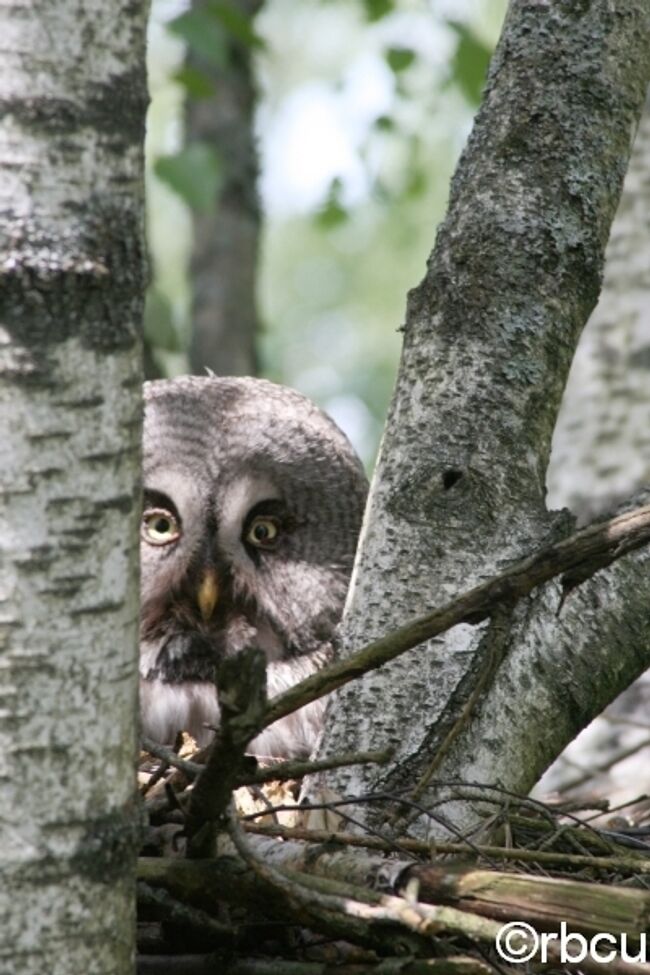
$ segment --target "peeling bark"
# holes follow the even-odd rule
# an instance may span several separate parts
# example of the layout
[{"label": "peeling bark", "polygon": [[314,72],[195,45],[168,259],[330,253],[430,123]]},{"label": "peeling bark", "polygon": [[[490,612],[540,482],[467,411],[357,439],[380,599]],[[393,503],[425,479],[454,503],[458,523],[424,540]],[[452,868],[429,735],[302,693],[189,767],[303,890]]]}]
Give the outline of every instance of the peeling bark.
[{"label": "peeling bark", "polygon": [[141,378],[139,355],[143,281],[143,141],[146,98],[144,55],[146,4],[90,2],[72,5],[6,3],[0,16],[3,57],[0,64],[0,518],[0,657],[4,673],[0,725],[1,970],[8,975],[126,975],[132,969],[134,946],[134,879],[138,818],[133,771],[137,682],[137,544]]},{"label": "peeling bark", "polygon": [[[545,509],[545,480],[551,437],[568,371],[581,330],[597,299],[605,245],[616,207],[650,72],[650,12],[644,2],[541,3],[513,0],[492,65],[484,101],[453,180],[448,214],[440,229],[424,280],[409,296],[402,360],[368,509],[342,631],[343,655],[447,600],[571,529],[571,517]],[[360,767],[328,773],[327,784],[337,790],[359,792],[417,782],[430,766],[490,656],[497,660],[496,676],[437,771],[462,779],[476,777],[526,792],[575,731],[648,664],[641,646],[648,636],[648,618],[639,616],[639,600],[623,598],[624,582],[643,590],[643,577],[636,574],[644,556],[635,554],[595,577],[553,625],[548,600],[536,596],[513,613],[475,629],[463,625],[338,692],[330,703],[321,755],[396,745],[395,759],[380,771]],[[596,635],[602,648],[585,674],[587,645]],[[573,679],[566,648],[584,644]],[[474,816],[458,810],[460,827]],[[588,679],[584,696],[573,685]],[[594,604],[607,597],[606,615]],[[629,644],[613,633],[634,634]],[[429,784],[422,801],[437,791]]]}]

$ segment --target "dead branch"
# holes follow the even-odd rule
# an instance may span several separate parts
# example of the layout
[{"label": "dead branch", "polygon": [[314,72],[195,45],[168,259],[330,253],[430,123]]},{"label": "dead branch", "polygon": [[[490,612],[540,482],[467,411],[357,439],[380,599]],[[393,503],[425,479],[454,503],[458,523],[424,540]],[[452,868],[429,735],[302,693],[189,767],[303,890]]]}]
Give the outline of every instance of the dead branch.
[{"label": "dead branch", "polygon": [[378,837],[293,827],[286,827],[248,822],[244,826],[247,832],[285,839],[327,844],[331,846],[355,847],[388,852],[406,851],[421,855],[449,855],[465,857],[476,854],[489,859],[541,865],[574,870],[591,869],[612,874],[650,876],[650,861],[646,856],[622,856],[579,855],[556,851],[500,847],[479,844],[472,846],[463,843],[443,842],[429,842],[407,837],[400,837],[398,841],[385,840]]},{"label": "dead branch", "polygon": [[[618,887],[604,887],[573,881],[406,863],[375,858],[374,885],[397,891],[389,894],[354,882],[372,876],[372,858],[351,854],[316,851],[310,856],[301,844],[290,841],[272,849],[267,845],[246,848],[246,868],[241,862],[233,884],[234,857],[230,854],[211,861],[140,860],[137,874],[151,884],[161,884],[181,898],[201,892],[203,897],[216,896],[223,901],[234,897],[249,904],[265,902],[267,911],[279,910],[304,923],[307,918],[317,922],[320,930],[344,932],[352,940],[382,935],[384,925],[399,926],[409,935],[427,940],[451,933],[493,946],[501,923],[490,918],[520,917],[523,908],[541,930],[555,929],[564,921],[570,930],[640,933],[648,924],[650,893]],[[650,966],[611,962],[611,973],[650,973]],[[581,963],[583,971],[599,971],[597,964]],[[456,900],[457,906],[440,905],[441,900]],[[393,926],[390,939],[394,949],[397,932]],[[555,949],[551,943],[548,956],[555,958]],[[435,897],[436,906],[427,902]],[[522,935],[522,945],[529,944]]]},{"label": "dead branch", "polygon": [[[381,878],[379,885],[384,889],[388,872],[390,886],[395,894],[404,894],[413,880],[417,883],[418,898],[421,902],[452,904],[496,920],[515,918],[528,920],[542,929],[556,926],[563,920],[571,930],[593,933],[604,931],[634,936],[650,927],[650,892],[610,885],[604,886],[588,882],[501,872],[453,864],[392,862],[366,857],[364,868],[370,876]],[[352,877],[352,872],[342,873],[342,865],[354,855],[341,852],[339,861],[328,855],[302,855],[305,862],[298,869],[308,869],[310,874],[339,882],[342,877]],[[291,868],[294,877],[298,872],[289,861],[283,869]],[[300,873],[302,883],[311,883]],[[333,865],[337,876],[330,877]]]},{"label": "dead branch", "polygon": [[461,623],[477,624],[492,615],[497,606],[511,605],[528,595],[534,589],[559,575],[566,575],[565,593],[598,571],[650,541],[650,505],[645,505],[604,522],[598,522],[575,533],[567,539],[548,546],[500,574],[489,579],[437,609],[372,642],[347,658],[337,661],[295,685],[270,703],[260,728],[265,727],[305,705],[325,695],[432,638]]},{"label": "dead branch", "polygon": [[218,966],[220,962],[219,956],[214,954],[203,954],[199,955],[139,955],[137,959],[136,975],[211,975],[220,970]]},{"label": "dead branch", "polygon": [[224,924],[216,920],[206,912],[194,907],[187,905],[176,899],[163,889],[152,887],[140,880],[137,887],[137,896],[138,904],[142,906],[153,907],[162,919],[182,926],[192,931],[198,932],[203,939],[209,938],[215,945],[226,946],[232,946],[236,940],[237,933],[233,926]]},{"label": "dead branch", "polygon": [[[565,921],[570,930],[636,934],[650,927],[650,892],[613,885],[602,886],[581,881],[498,872],[454,865],[423,864],[402,860],[386,860],[380,856],[327,847],[318,848],[291,840],[281,844],[259,836],[256,843],[243,844],[238,833],[237,851],[240,857],[246,856],[247,871],[239,867],[237,884],[233,883],[233,857],[226,855],[207,861],[181,861],[147,858],[139,860],[138,877],[154,886],[163,885],[181,900],[204,887],[206,892],[214,892],[222,900],[252,896],[252,904],[265,902],[269,907],[268,888],[270,884],[285,892],[289,910],[305,918],[300,890],[295,887],[296,882],[329,893],[377,906],[384,891],[400,899],[413,881],[417,883],[422,903],[457,903],[489,918],[526,917],[545,930]],[[455,915],[448,915],[445,929],[471,935],[472,925],[457,927]],[[287,876],[291,878],[292,887],[282,888]],[[327,909],[337,912],[338,906],[328,904]]]},{"label": "dead branch", "polygon": [[315,761],[304,761],[296,760],[281,762],[265,767],[261,767],[249,774],[244,774],[239,782],[240,786],[266,783],[272,781],[283,781],[301,778],[306,775],[335,768],[360,764],[383,764],[389,760],[392,754],[391,748],[381,751],[344,753]]},{"label": "dead branch", "polygon": [[151,755],[159,759],[167,765],[172,767],[182,772],[189,781],[193,781],[201,772],[204,766],[197,762],[185,759],[180,757],[173,748],[161,744],[146,736],[142,736],[141,743],[144,750]]},{"label": "dead branch", "polygon": [[217,686],[220,710],[220,722],[203,771],[190,795],[187,813],[186,830],[188,837],[188,857],[199,857],[212,853],[214,824],[223,814],[240,779],[247,745],[255,735],[266,705],[266,657],[262,651],[248,648],[231,658],[226,658],[218,665]]},{"label": "dead branch", "polygon": [[214,975],[218,972],[222,975],[389,975],[470,975],[492,975],[495,969],[478,959],[462,956],[446,959],[417,959],[385,957],[380,962],[332,964],[319,962],[256,958],[229,960],[214,954],[209,955],[141,956],[138,960],[137,975]]},{"label": "dead branch", "polygon": [[637,753],[643,749],[650,746],[650,737],[643,740],[616,752],[606,761],[584,771],[579,775],[565,784],[562,791],[565,793],[575,789],[583,785],[600,774],[607,771],[617,764]]},{"label": "dead branch", "polygon": [[[296,872],[290,877],[258,855],[248,840],[233,810],[228,822],[230,838],[240,856],[262,883],[283,899],[288,910],[299,920],[338,937],[381,950],[391,946],[395,951],[396,932],[385,929],[381,923],[385,918],[373,918],[372,913],[365,913],[361,901],[357,906],[352,903],[355,892],[364,900],[370,897],[370,892],[363,889],[347,887],[345,898],[311,887],[308,891],[304,889],[305,876]],[[422,942],[408,937],[401,939],[403,952],[417,955],[426,954],[426,940]]]}]

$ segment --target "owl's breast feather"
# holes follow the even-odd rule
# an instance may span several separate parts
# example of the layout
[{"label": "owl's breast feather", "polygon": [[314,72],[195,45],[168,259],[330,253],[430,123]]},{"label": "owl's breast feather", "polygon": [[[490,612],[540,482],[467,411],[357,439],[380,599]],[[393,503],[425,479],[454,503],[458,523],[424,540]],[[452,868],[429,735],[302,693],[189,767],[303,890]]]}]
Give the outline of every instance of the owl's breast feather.
[{"label": "owl's breast feather", "polygon": [[179,731],[185,731],[192,736],[201,747],[209,743],[213,735],[212,728],[217,726],[219,719],[219,711],[215,685],[211,682],[195,682],[170,683],[157,679],[140,679],[140,706],[142,730],[143,734],[163,744],[173,744]]}]

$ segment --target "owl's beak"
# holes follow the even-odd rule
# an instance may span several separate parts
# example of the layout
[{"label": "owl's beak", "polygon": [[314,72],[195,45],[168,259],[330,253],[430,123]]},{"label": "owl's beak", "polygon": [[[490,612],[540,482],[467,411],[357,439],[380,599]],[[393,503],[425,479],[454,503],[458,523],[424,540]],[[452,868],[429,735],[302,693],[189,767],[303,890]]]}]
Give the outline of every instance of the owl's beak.
[{"label": "owl's beak", "polygon": [[197,600],[203,621],[208,622],[212,616],[219,597],[219,586],[217,576],[214,569],[210,568],[205,571],[198,590]]}]

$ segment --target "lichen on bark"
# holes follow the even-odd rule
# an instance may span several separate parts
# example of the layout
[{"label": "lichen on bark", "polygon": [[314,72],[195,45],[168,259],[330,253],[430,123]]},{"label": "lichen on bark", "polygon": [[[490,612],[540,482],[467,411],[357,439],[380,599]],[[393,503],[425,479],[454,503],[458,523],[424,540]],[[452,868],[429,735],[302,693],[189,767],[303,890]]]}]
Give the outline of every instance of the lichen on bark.
[{"label": "lichen on bark", "polygon": [[144,41],[147,9],[125,1],[107,5],[91,0],[83,4],[37,4],[27,17],[24,5],[8,2],[0,14],[0,34],[3,39],[0,86],[5,109],[0,124],[0,659],[3,672],[0,730],[0,854],[2,862],[0,970],[12,975],[128,975],[134,952],[134,870],[139,820],[134,795],[138,607],[137,532],[139,509],[141,384],[140,323],[145,272],[143,230]]},{"label": "lichen on bark", "polygon": [[[650,73],[650,11],[644,2],[545,3],[513,0],[492,64],[482,105],[452,183],[449,206],[423,280],[409,295],[402,359],[374,481],[341,635],[343,654],[466,589],[571,528],[571,517],[545,509],[545,477],[553,428],[578,336],[597,298],[605,248]],[[557,663],[567,644],[551,642],[548,628],[533,656],[526,620],[539,614],[534,599],[514,610],[505,635],[493,625],[461,626],[338,692],[329,705],[323,755],[345,748],[397,747],[389,769],[329,772],[328,783],[338,790],[355,791],[402,786],[406,768],[413,784],[427,768],[470,695],[483,661],[498,646],[502,657],[494,679],[438,771],[457,777],[476,775],[477,728],[487,743],[480,764],[480,775],[522,791],[530,787],[587,714],[553,725],[543,749],[527,747],[519,724],[508,722],[507,707],[494,707],[506,685],[521,709],[538,694],[539,706],[531,708],[531,736],[553,721],[555,705],[541,706],[562,685]],[[606,625],[598,630],[598,613],[588,616],[594,646],[593,676],[607,672]],[[643,667],[636,644],[608,683],[611,694]],[[620,617],[622,588],[610,585]],[[567,613],[562,624],[580,629],[580,620]],[[593,600],[602,580],[584,586]],[[546,598],[557,608],[551,585]]]}]

